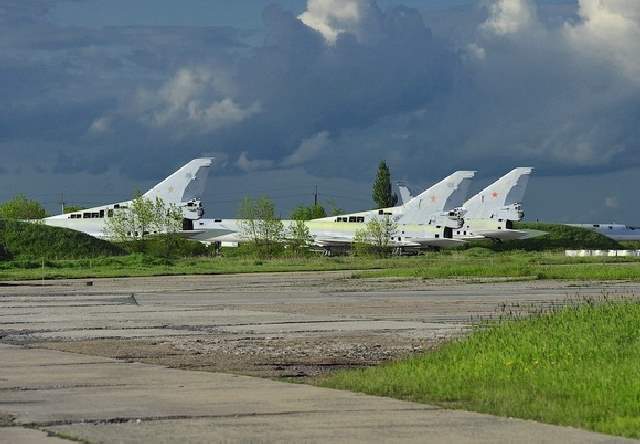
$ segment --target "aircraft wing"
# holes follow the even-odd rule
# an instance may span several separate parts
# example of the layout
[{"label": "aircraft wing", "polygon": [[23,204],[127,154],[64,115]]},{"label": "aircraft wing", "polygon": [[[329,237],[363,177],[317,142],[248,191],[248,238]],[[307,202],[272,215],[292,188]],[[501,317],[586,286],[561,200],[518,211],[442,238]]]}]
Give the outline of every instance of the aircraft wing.
[{"label": "aircraft wing", "polygon": [[547,232],[539,230],[526,230],[507,229],[503,230],[474,230],[474,235],[479,235],[486,238],[502,240],[522,240],[529,239],[546,235]]},{"label": "aircraft wing", "polygon": [[189,239],[197,239],[197,236],[202,234],[203,232],[204,234],[204,230],[180,230],[176,232],[178,236]]},{"label": "aircraft wing", "polygon": [[323,235],[321,236],[316,236],[313,241],[313,244],[319,246],[323,247],[336,246],[350,246],[353,242],[353,236],[327,235]]},{"label": "aircraft wing", "polygon": [[436,239],[432,239],[416,240],[420,247],[438,247],[449,248],[459,246],[465,244],[465,240],[460,239],[444,238],[440,238]]},{"label": "aircraft wing", "polygon": [[[392,241],[389,245],[393,247],[417,247],[421,248],[428,247],[453,247],[465,244],[464,240],[445,238],[417,238],[415,239],[409,239],[401,241]],[[351,236],[329,235],[331,236],[323,235],[315,238],[313,244],[322,247],[341,246],[350,246],[353,242],[353,237]]]}]

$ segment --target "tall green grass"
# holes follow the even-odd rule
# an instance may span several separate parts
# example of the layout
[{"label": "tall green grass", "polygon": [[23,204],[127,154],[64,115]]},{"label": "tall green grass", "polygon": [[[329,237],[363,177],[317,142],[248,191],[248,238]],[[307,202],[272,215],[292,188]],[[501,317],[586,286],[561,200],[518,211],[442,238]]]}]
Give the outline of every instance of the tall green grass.
[{"label": "tall green grass", "polygon": [[403,361],[365,369],[341,372],[319,381],[322,386],[337,388],[493,414],[531,419],[543,422],[585,428],[601,432],[631,437],[640,437],[640,305],[636,300],[612,301],[591,301],[558,309],[550,313],[538,313],[528,319],[504,319],[496,325],[482,326],[469,336],[444,345],[437,351]]}]

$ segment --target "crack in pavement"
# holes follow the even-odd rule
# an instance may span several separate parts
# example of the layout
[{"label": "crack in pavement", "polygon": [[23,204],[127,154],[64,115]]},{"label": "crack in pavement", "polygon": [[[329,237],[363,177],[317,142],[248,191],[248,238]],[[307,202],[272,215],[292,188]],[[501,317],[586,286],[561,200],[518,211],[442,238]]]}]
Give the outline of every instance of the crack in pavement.
[{"label": "crack in pavement", "polygon": [[[260,412],[238,413],[211,415],[182,415],[148,416],[118,417],[109,418],[73,419],[69,419],[45,421],[37,421],[19,425],[26,427],[51,427],[73,425],[97,425],[120,424],[140,421],[145,422],[178,420],[201,419],[217,419],[236,418],[259,417],[272,417],[298,415],[319,414],[336,414],[336,409],[316,409],[312,410],[290,410],[278,412]],[[410,412],[433,411],[444,410],[440,407],[424,405],[424,407],[410,408],[377,408],[369,409],[365,408],[351,409],[343,409],[339,411],[345,414],[363,412]]]},{"label": "crack in pavement", "polygon": [[53,390],[60,390],[78,388],[95,388],[118,387],[129,387],[134,385],[128,384],[70,384],[72,385],[58,384],[60,385],[40,386],[24,386],[4,387],[0,387],[0,392],[13,392],[46,390],[46,391]]}]

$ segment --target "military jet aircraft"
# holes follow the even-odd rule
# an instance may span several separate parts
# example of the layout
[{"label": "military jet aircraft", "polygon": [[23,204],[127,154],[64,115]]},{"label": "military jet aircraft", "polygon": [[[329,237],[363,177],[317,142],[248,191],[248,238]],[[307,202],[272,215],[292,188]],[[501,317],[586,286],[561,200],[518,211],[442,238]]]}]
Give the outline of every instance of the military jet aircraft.
[{"label": "military jet aircraft", "polygon": [[[200,201],[200,197],[205,188],[209,168],[215,159],[207,157],[194,159],[186,164],[155,186],[143,194],[144,198],[153,200],[157,197],[161,198],[165,204],[174,204],[183,211],[183,229],[181,234],[186,235],[193,234],[193,222],[201,218],[204,214],[204,210]],[[83,232],[94,237],[101,238],[107,237],[105,230],[107,218],[114,216],[115,212],[129,208],[132,201],[125,201],[86,209],[68,214],[61,214],[36,221],[47,225],[72,229]]]},{"label": "military jet aircraft", "polygon": [[[524,217],[522,203],[530,175],[535,171],[530,167],[517,167],[466,201],[457,212],[463,214],[464,223],[454,229],[454,239],[468,239],[489,238],[499,240],[524,239],[538,236],[545,233],[535,230],[513,230],[513,221],[521,221]],[[413,199],[407,187],[400,184],[400,193],[403,199]],[[451,207],[445,206],[444,211],[453,211]]]},{"label": "military jet aircraft", "polygon": [[454,232],[454,237],[463,239],[478,238],[488,238],[498,240],[526,239],[544,234],[544,232],[533,230],[519,230],[513,229],[513,221],[521,221],[524,217],[522,203],[529,178],[535,169],[529,167],[517,167],[472,197],[464,203],[465,217],[463,226]]},{"label": "military jet aircraft", "polygon": [[[397,249],[418,249],[432,247],[448,247],[460,244],[461,240],[453,240],[452,230],[462,225],[462,212],[453,210],[447,212],[443,211],[447,206],[452,208],[463,201],[470,181],[476,172],[468,171],[457,171],[404,204],[399,206],[315,219],[305,222],[313,239],[312,244],[329,252],[348,249],[355,241],[358,230],[362,230],[373,219],[389,218],[397,227],[388,245]],[[200,240],[210,242],[239,242],[246,240],[242,228],[242,221],[235,219],[201,219],[195,224],[195,228],[205,232],[195,236]],[[295,221],[283,220],[285,232],[290,231]]]}]

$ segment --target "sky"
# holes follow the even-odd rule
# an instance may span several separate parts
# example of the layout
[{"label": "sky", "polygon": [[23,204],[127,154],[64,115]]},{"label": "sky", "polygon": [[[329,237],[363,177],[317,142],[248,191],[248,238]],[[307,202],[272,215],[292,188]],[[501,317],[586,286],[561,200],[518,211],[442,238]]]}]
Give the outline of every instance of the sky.
[{"label": "sky", "polygon": [[640,2],[633,0],[253,0],[230,2],[226,0],[1,0],[0,5],[0,201],[21,192],[44,203],[51,212],[57,212],[61,201],[87,206],[128,199],[135,190],[143,191],[195,156],[210,155],[217,157],[203,200],[209,217],[233,217],[242,196],[270,195],[284,217],[295,205],[311,203],[316,185],[321,203],[353,211],[372,207],[371,186],[379,160],[387,160],[394,180],[403,180],[418,191],[458,169],[478,171],[472,191],[477,191],[518,165],[536,168],[524,202],[528,220],[640,224],[636,190],[640,165]]}]

